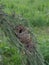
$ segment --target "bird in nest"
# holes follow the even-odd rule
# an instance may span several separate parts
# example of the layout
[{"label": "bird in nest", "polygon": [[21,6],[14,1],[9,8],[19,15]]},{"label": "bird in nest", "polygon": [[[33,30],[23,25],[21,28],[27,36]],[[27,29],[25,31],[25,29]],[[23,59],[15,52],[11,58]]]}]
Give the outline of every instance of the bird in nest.
[{"label": "bird in nest", "polygon": [[[29,32],[28,28],[27,28],[24,26],[20,24],[16,26],[15,27],[15,33],[17,37],[20,41],[23,45],[24,43],[25,49],[29,52],[24,52],[27,54],[28,58],[27,57],[27,61],[26,65],[45,65],[44,62],[44,60],[42,56],[41,57],[41,53],[38,52],[36,48],[36,44],[32,41],[32,37],[30,33]],[[29,55],[30,56],[28,56],[28,55]],[[31,59],[32,59],[32,60],[31,61]]]}]

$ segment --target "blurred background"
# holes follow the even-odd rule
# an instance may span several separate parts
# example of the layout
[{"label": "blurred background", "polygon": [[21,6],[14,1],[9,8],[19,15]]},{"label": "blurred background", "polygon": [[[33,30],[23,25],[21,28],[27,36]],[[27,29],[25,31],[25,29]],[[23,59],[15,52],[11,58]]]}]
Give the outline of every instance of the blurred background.
[{"label": "blurred background", "polygon": [[[49,0],[0,0],[0,4],[4,4],[5,6],[5,8],[3,9],[5,13],[10,14],[12,13],[10,12],[15,12],[18,16],[19,14],[23,16],[21,17],[23,17],[29,21],[29,24],[32,29],[32,32],[34,32],[34,34],[37,40],[38,44],[38,49],[39,47],[42,54],[43,54],[44,58],[48,64],[49,60]],[[8,38],[5,37],[4,32],[1,31],[1,27],[0,29],[0,62],[3,60],[4,65],[17,65],[15,64],[20,65],[21,65],[21,55],[19,54],[19,50],[14,47],[10,48],[10,46],[7,41]],[[2,53],[2,57],[1,55]]]}]

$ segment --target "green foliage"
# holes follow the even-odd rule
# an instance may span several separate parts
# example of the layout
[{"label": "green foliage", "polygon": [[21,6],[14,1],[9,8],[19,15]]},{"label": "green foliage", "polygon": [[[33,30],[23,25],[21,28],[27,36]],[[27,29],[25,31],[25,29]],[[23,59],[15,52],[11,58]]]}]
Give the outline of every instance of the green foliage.
[{"label": "green foliage", "polygon": [[[4,10],[6,13],[11,14],[11,12],[15,11],[16,12],[16,14],[21,14],[22,16],[28,19],[31,25],[31,26],[38,26],[39,27],[40,26],[41,27],[41,26],[46,26],[46,25],[49,26],[49,0],[23,0],[21,1],[21,0],[0,0],[0,3],[5,4],[5,9]],[[47,29],[47,28],[43,28],[46,29],[46,31],[45,32],[39,28],[39,29],[37,28],[35,29],[35,28],[33,28],[34,29],[34,33],[36,33],[36,35],[37,37],[36,38],[38,39],[38,42],[39,42],[39,46],[37,46],[41,48],[42,55],[43,54],[45,59],[49,62],[49,41],[48,40],[49,40],[49,34],[47,33],[45,34],[46,31],[48,31],[49,32]],[[2,42],[0,42],[1,43],[0,46],[2,50],[4,50],[2,49],[4,47],[6,51],[7,50],[7,53],[9,52],[10,53],[14,52],[12,51],[14,48],[13,49],[11,48],[11,50],[10,51],[8,51],[8,49],[6,48],[5,47],[7,47],[7,45],[6,44],[7,44],[6,37],[2,38]],[[18,59],[19,58],[19,53],[16,53],[17,58],[16,59]],[[13,60],[15,56],[15,53],[13,55],[12,57],[10,57],[10,59],[12,58]],[[4,59],[7,61],[6,63],[8,63],[9,60],[7,60],[7,57],[5,56],[5,58]],[[12,65],[12,63],[16,62],[14,60],[13,61],[11,61],[12,63],[9,64],[9,65]],[[17,60],[16,64],[18,62],[19,63],[20,62],[20,60]],[[15,50],[15,52],[18,52]],[[42,33],[41,31],[43,31]],[[1,35],[0,38],[1,38]],[[8,48],[10,49],[9,47]],[[20,64],[17,64],[20,65]],[[2,46],[4,46],[2,47]],[[15,65],[13,64],[13,65]],[[38,36],[37,35],[38,35]],[[6,43],[6,44],[5,43]],[[5,62],[5,61],[4,61]],[[6,64],[7,65],[7,64]]]},{"label": "green foliage", "polygon": [[15,11],[17,13],[15,14],[20,14],[24,17],[28,19],[33,26],[44,26],[49,24],[49,0],[21,0],[23,1],[17,0],[1,0],[0,3],[5,4],[5,9],[4,10],[5,12],[10,14],[11,12]]},{"label": "green foliage", "polygon": [[[18,21],[22,22],[19,20],[20,18],[18,18],[16,17],[16,19],[13,16],[7,16],[6,15],[4,16],[4,14],[3,15],[4,18],[2,18],[2,20],[0,21],[0,25],[1,25],[1,31],[2,31],[2,33],[1,34],[3,34],[3,36],[1,35],[2,38],[1,39],[2,41],[0,45],[1,55],[4,55],[2,56],[3,57],[3,61],[2,61],[4,65],[8,64],[8,65],[11,65],[12,64],[12,65],[16,65],[17,64],[17,65],[22,65],[22,59],[24,62],[27,62],[25,61],[26,56],[24,57],[24,55],[21,55],[22,53],[21,53],[21,48],[23,50],[22,44],[20,42],[17,38],[14,32],[15,32],[13,28],[14,28],[13,25],[15,26],[14,24],[16,24],[17,25],[18,24]],[[17,24],[16,23],[15,21],[17,21]],[[13,24],[11,27],[11,24]],[[4,37],[4,34],[5,34],[5,37]],[[3,52],[2,52],[2,49],[3,49]],[[5,33],[3,34],[3,32]],[[16,48],[18,49],[16,50]],[[2,45],[3,45],[3,48]],[[1,23],[1,22],[3,22]],[[5,39],[5,38],[7,38]],[[6,40],[4,41],[4,40]],[[2,44],[2,43],[4,43]],[[8,46],[10,46],[8,47]],[[15,47],[17,47],[15,48]],[[0,18],[1,19],[1,18]],[[14,22],[13,21],[14,21]],[[12,22],[12,23],[11,23]],[[22,23],[23,24],[23,23]],[[8,58],[8,59],[7,59]]]},{"label": "green foliage", "polygon": [[[33,29],[33,30],[37,39],[38,43],[38,48],[40,48],[40,50],[42,53],[46,61],[49,62],[49,27],[45,27],[41,28],[36,27],[34,28]],[[48,65],[49,65],[49,64],[48,63]]]},{"label": "green foliage", "polygon": [[22,58],[21,54],[17,48],[16,49],[15,45],[11,45],[7,40],[8,40],[8,37],[5,37],[4,32],[3,34],[3,30],[2,32],[0,28],[0,64],[3,65],[21,65],[21,62]]},{"label": "green foliage", "polygon": [[4,64],[2,65],[21,65],[21,62],[22,58],[21,54],[18,49],[14,46],[8,43],[7,38],[3,36],[4,37],[0,37],[1,42],[0,43],[0,58],[1,56],[0,60],[1,62],[0,63],[3,63],[0,65]]},{"label": "green foliage", "polygon": [[17,65],[15,64],[20,65],[21,65],[21,56],[19,54],[18,50],[15,48],[11,48],[7,46],[3,46],[0,50],[2,50],[2,54],[1,52],[3,59],[3,61],[2,61],[4,65],[12,65],[10,64],[15,65]]}]

